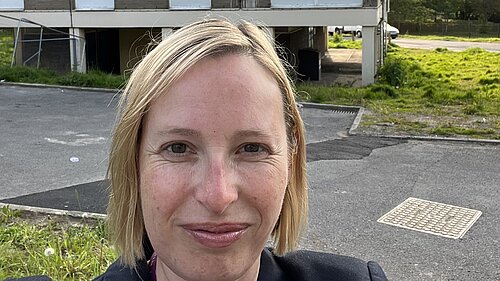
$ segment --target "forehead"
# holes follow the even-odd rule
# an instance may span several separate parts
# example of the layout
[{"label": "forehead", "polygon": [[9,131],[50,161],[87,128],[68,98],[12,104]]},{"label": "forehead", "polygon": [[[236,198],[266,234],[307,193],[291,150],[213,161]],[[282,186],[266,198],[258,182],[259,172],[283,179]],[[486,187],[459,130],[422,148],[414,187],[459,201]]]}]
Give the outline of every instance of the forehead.
[{"label": "forehead", "polygon": [[205,58],[197,63],[191,68],[175,83],[152,104],[147,115],[147,120],[161,123],[165,126],[185,124],[199,127],[198,129],[209,127],[214,124],[250,126],[249,120],[255,121],[254,126],[258,122],[284,122],[282,98],[280,89],[273,74],[250,56],[244,55],[225,55],[227,56]]}]

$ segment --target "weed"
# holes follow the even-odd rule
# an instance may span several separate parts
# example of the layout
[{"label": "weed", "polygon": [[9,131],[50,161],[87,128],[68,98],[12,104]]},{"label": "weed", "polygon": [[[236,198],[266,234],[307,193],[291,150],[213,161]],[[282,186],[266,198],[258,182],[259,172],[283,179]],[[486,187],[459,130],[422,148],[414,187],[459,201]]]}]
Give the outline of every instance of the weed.
[{"label": "weed", "polygon": [[482,85],[495,85],[499,83],[500,83],[500,77],[486,76],[488,77],[481,77],[478,82]]},{"label": "weed", "polygon": [[15,218],[19,217],[20,213],[20,211],[10,209],[8,206],[3,206],[0,210],[0,224],[5,224],[14,218]]},{"label": "weed", "polygon": [[369,88],[370,90],[365,97],[365,98],[370,99],[375,99],[375,96],[371,96],[370,94],[375,93],[379,93],[383,94],[382,96],[378,95],[377,97],[383,98],[387,98],[387,97],[391,98],[395,98],[399,96],[398,92],[397,91],[394,87],[390,85],[380,84],[375,84]]},{"label": "weed", "polygon": [[473,101],[472,104],[469,105],[464,108],[464,113],[468,115],[474,115],[484,111],[484,103],[481,101]]},{"label": "weed", "polygon": [[328,42],[328,47],[330,48],[351,49],[361,49],[362,47],[362,40],[345,40],[342,35],[338,34],[336,34],[330,38]]},{"label": "weed", "polygon": [[494,130],[489,128],[487,129],[480,129],[464,128],[453,126],[439,126],[430,131],[432,134],[441,135],[463,135],[479,137],[486,135],[491,135],[496,134]]},{"label": "weed", "polygon": [[334,33],[334,35],[332,37],[331,41],[334,43],[339,43],[343,41],[343,36],[342,34]]},{"label": "weed", "polygon": [[446,48],[439,47],[434,50],[439,53],[440,52],[446,52],[449,50]]},{"label": "weed", "polygon": [[48,275],[54,280],[89,280],[103,272],[116,257],[116,254],[106,239],[107,235],[103,221],[97,221],[92,225],[77,224],[63,218],[56,219],[48,217],[34,219],[19,218],[19,213],[5,207],[0,210],[1,217],[0,226],[0,280],[10,277],[18,277],[43,274]]}]

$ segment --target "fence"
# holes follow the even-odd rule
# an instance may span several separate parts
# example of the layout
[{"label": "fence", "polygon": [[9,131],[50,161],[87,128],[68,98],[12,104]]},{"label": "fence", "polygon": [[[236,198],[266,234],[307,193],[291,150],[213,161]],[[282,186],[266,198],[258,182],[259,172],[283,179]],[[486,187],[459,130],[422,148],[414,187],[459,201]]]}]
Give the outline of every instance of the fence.
[{"label": "fence", "polygon": [[453,22],[444,23],[446,22],[428,23],[402,22],[392,22],[390,23],[400,30],[400,34],[421,35],[432,35],[455,36],[482,37],[496,37],[500,38],[500,23],[494,23],[490,22],[482,23],[475,21],[457,21]]}]

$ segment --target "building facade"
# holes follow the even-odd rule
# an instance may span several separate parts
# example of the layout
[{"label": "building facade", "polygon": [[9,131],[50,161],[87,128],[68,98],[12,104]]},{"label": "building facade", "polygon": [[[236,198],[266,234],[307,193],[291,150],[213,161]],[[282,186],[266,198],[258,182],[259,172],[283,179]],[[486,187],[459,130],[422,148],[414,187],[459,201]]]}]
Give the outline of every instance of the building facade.
[{"label": "building facade", "polygon": [[194,21],[208,17],[221,17],[235,20],[244,19],[267,27],[276,40],[289,52],[288,58],[293,65],[298,65],[299,50],[307,48],[315,49],[321,57],[327,49],[327,33],[326,26],[339,25],[362,25],[363,41],[362,82],[364,86],[374,82],[378,64],[382,61],[383,37],[380,32],[386,13],[386,0],[143,0],[4,0],[0,2],[0,28],[13,28],[16,39],[15,60],[17,64],[35,65],[55,69],[62,72],[71,70],[84,72],[90,69],[99,69],[107,72],[122,73],[130,70],[145,53],[152,38],[159,40],[173,32],[178,28]]}]

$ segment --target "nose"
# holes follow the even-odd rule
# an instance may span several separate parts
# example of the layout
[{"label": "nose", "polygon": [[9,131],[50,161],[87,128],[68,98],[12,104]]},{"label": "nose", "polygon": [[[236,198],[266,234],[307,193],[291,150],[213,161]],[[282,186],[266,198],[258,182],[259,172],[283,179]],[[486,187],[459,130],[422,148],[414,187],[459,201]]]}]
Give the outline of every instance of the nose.
[{"label": "nose", "polygon": [[221,159],[216,160],[214,159],[209,162],[203,170],[203,179],[200,185],[196,188],[195,195],[196,200],[202,204],[206,209],[213,213],[218,215],[223,214],[226,209],[234,202],[238,199],[238,190],[233,178],[233,173],[229,164],[225,161]]}]

